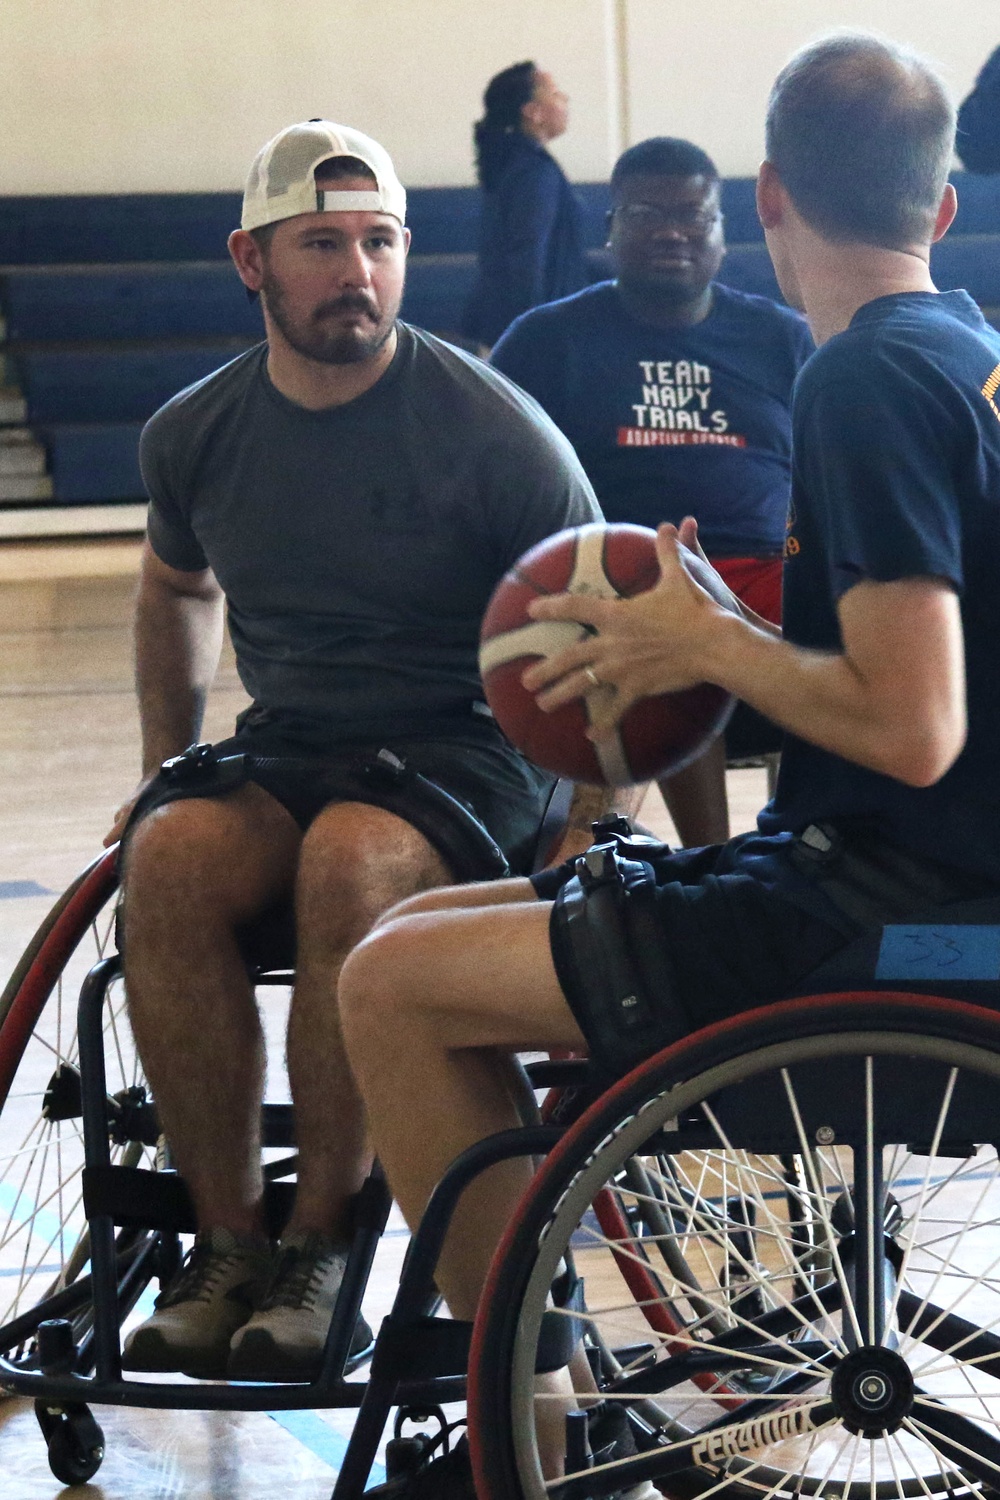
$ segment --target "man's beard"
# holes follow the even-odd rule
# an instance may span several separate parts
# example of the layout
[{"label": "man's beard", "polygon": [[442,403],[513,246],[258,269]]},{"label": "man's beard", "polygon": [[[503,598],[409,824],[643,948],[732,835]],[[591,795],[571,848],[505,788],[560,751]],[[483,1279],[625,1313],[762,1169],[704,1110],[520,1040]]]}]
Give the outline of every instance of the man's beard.
[{"label": "man's beard", "polygon": [[[376,303],[363,292],[347,292],[337,299],[319,305],[304,319],[293,317],[288,311],[283,286],[270,272],[265,272],[261,289],[269,315],[287,343],[299,354],[316,362],[333,365],[360,363],[370,359],[382,349],[392,333],[398,306],[394,308],[391,315],[380,315]],[[360,312],[365,315],[364,322],[348,327],[332,327],[327,320],[332,315],[345,310]]]}]

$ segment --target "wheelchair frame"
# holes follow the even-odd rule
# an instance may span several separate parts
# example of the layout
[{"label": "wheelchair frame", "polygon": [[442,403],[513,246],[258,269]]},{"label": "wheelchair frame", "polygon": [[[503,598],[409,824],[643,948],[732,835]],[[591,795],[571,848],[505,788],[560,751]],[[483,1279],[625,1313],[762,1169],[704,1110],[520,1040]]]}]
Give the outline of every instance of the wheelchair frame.
[{"label": "wheelchair frame", "polygon": [[[958,1223],[952,1237],[1000,1228],[1000,1171],[993,1099],[1000,1076],[1000,1016],[964,1000],[900,993],[816,995],[759,1009],[685,1037],[573,1114],[562,1096],[548,1123],[495,1136],[466,1152],[445,1174],[410,1245],[391,1310],[377,1334],[367,1383],[346,1378],[370,1356],[348,1357],[351,1335],[391,1199],[377,1168],[359,1195],[352,1248],[319,1379],[310,1384],[227,1385],[129,1381],[121,1373],[120,1324],[156,1267],[159,1227],[139,1241],[129,1235],[160,1213],[168,1234],[194,1226],[180,1179],[110,1162],[110,1137],[155,1139],[155,1109],[145,1099],[108,1098],[101,1018],[121,960],[106,954],[89,970],[78,1001],[89,1269],[4,1328],[0,1386],[35,1401],[54,1472],[67,1483],[91,1477],[104,1450],[88,1404],[215,1410],[357,1409],[357,1419],[331,1500],[361,1495],[393,1406],[419,1413],[468,1396],[470,1440],[482,1500],[590,1500],[659,1478],[679,1500],[722,1492],[737,1500],[966,1500],[1000,1493],[1000,1424],[989,1413],[1000,1383],[1000,1273],[950,1263],[935,1277],[918,1263],[935,1248],[905,1234],[906,1209],[892,1195],[908,1162],[926,1160],[914,1223],[928,1199],[945,1202],[952,1183],[980,1181],[984,1219]],[[475,1328],[436,1316],[435,1267],[454,1207],[469,1180],[498,1161],[521,1155],[545,1157],[494,1261]],[[31,943],[0,1003],[0,1100],[41,1009],[89,919],[115,889],[111,852],[84,872]],[[574,1414],[576,1471],[553,1485],[542,1481],[533,1429],[535,1371],[561,1367],[583,1339],[599,1390],[579,1403],[622,1404],[634,1450],[593,1463],[585,1411]],[[585,1302],[578,1274],[596,1246],[638,1308],[622,1345],[597,1289]],[[923,1349],[970,1383],[962,1399],[908,1392],[898,1348]],[[884,1449],[890,1463],[868,1482],[813,1456],[817,1431],[847,1432],[838,1452]],[[966,1291],[942,1308],[932,1300],[947,1267],[974,1285],[990,1315],[986,1326],[958,1311]],[[533,1065],[536,1087],[577,1087],[587,1065],[563,1061]],[[289,1145],[287,1106],[265,1105],[265,1140]],[[93,1326],[76,1342],[70,1317],[93,1304]],[[938,1457],[919,1467],[907,1422]],[[886,1148],[904,1149],[903,1167],[881,1175]],[[785,1075],[793,1080],[786,1119],[778,1118]],[[281,1162],[268,1189],[280,1212]],[[780,1456],[789,1441],[800,1445],[795,1461]],[[921,1097],[905,1098],[911,1079],[921,1082]],[[885,1401],[865,1404],[865,1382]],[[933,1176],[937,1161],[961,1163]]]},{"label": "wheelchair frame", "polygon": [[[89,1236],[90,1272],[47,1298],[4,1328],[4,1349],[35,1339],[37,1368],[28,1369],[0,1356],[0,1388],[34,1400],[55,1475],[68,1484],[91,1478],[103,1458],[102,1435],[89,1413],[89,1404],[171,1409],[247,1411],[357,1409],[358,1416],[331,1500],[347,1500],[362,1493],[393,1406],[422,1411],[464,1398],[471,1326],[435,1316],[434,1269],[455,1203],[470,1180],[491,1165],[511,1157],[544,1153],[562,1133],[555,1125],[515,1131],[482,1143],[453,1165],[435,1193],[419,1232],[413,1237],[393,1303],[372,1349],[354,1357],[348,1354],[355,1322],[392,1200],[377,1163],[356,1200],[351,1250],[319,1377],[314,1383],[224,1384],[130,1381],[121,1372],[120,1315],[129,1311],[145,1286],[154,1245],[148,1242],[135,1253],[116,1242],[116,1231],[159,1217],[168,1221],[168,1232],[194,1232],[193,1207],[175,1173],[152,1173],[110,1163],[109,1130],[117,1126],[107,1089],[102,1019],[110,985],[122,972],[118,953],[98,959],[84,979],[77,1009],[84,1147],[84,1198]],[[8,985],[0,1018],[8,1046],[0,1046],[0,1099],[4,1099],[36,1017],[91,916],[117,888],[115,851],[108,851],[82,873],[31,944]],[[290,1145],[290,1106],[264,1104],[264,1144]],[[147,1140],[156,1129],[153,1105],[135,1100],[121,1125]],[[93,1328],[82,1347],[73,1342],[69,1315],[93,1300]],[[566,1074],[566,1063],[538,1066],[539,1086]],[[257,977],[257,984],[288,985],[291,975],[279,972]],[[363,1383],[345,1377],[371,1359],[370,1378]],[[81,1357],[95,1366],[93,1376],[73,1372]],[[91,1447],[77,1453],[74,1473],[74,1431]],[[272,1199],[282,1183],[270,1182],[265,1190]]]}]

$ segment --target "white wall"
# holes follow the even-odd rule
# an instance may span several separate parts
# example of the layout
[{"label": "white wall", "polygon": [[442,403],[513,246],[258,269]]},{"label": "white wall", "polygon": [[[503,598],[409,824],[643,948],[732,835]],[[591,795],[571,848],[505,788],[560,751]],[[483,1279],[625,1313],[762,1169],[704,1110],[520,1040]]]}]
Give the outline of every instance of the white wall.
[{"label": "white wall", "polygon": [[755,0],[704,0],[701,6],[680,6],[669,0],[624,0],[627,10],[628,135],[632,141],[654,134],[673,134],[693,139],[713,156],[724,175],[754,174],[762,156],[764,110],[772,81],[790,54],[803,44],[840,27],[874,30],[923,53],[936,65],[957,101],[966,95],[988,54],[1000,43],[1000,3],[996,0]]},{"label": "white wall", "polygon": [[554,70],[578,104],[572,132],[559,152],[568,172],[578,180],[607,170],[609,82],[604,0],[323,0],[0,0],[0,193],[109,192],[152,190],[219,190],[239,188],[256,149],[282,126],[319,114],[365,129],[387,145],[408,185],[472,182],[471,122],[479,114],[482,90],[492,73],[526,57]]},{"label": "white wall", "polygon": [[367,129],[392,151],[404,181],[413,186],[472,182],[470,131],[487,78],[507,63],[529,57],[553,71],[572,97],[572,129],[555,148],[573,179],[603,179],[619,147],[650,133],[686,134],[712,151],[723,173],[752,173],[761,154],[763,105],[774,74],[796,45],[839,24],[873,27],[918,47],[938,62],[959,97],[1000,37],[999,0],[704,0],[701,6],[680,6],[673,0],[245,0],[0,0],[0,194],[237,189],[259,144],[290,121],[323,113]]}]

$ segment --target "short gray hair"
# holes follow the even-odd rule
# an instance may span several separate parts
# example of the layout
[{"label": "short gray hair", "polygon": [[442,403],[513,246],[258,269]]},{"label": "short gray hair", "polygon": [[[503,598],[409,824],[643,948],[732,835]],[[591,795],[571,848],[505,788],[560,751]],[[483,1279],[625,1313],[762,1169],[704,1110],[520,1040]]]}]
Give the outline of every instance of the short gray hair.
[{"label": "short gray hair", "polygon": [[922,57],[868,33],[841,33],[813,43],[796,54],[778,75],[769,99],[766,121],[766,153],[801,217],[825,238],[841,242],[862,242],[897,250],[930,241],[954,149],[955,109],[940,80]]}]

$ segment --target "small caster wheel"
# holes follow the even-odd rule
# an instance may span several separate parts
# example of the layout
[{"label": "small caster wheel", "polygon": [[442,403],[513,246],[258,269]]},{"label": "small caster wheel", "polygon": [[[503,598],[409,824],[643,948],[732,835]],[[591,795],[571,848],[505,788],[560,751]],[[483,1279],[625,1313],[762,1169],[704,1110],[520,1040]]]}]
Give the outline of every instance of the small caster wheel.
[{"label": "small caster wheel", "polygon": [[105,1453],[103,1432],[86,1405],[79,1403],[68,1403],[61,1406],[51,1405],[43,1400],[36,1400],[35,1413],[46,1441],[50,1469],[56,1479],[68,1486],[87,1482],[98,1472]]}]

